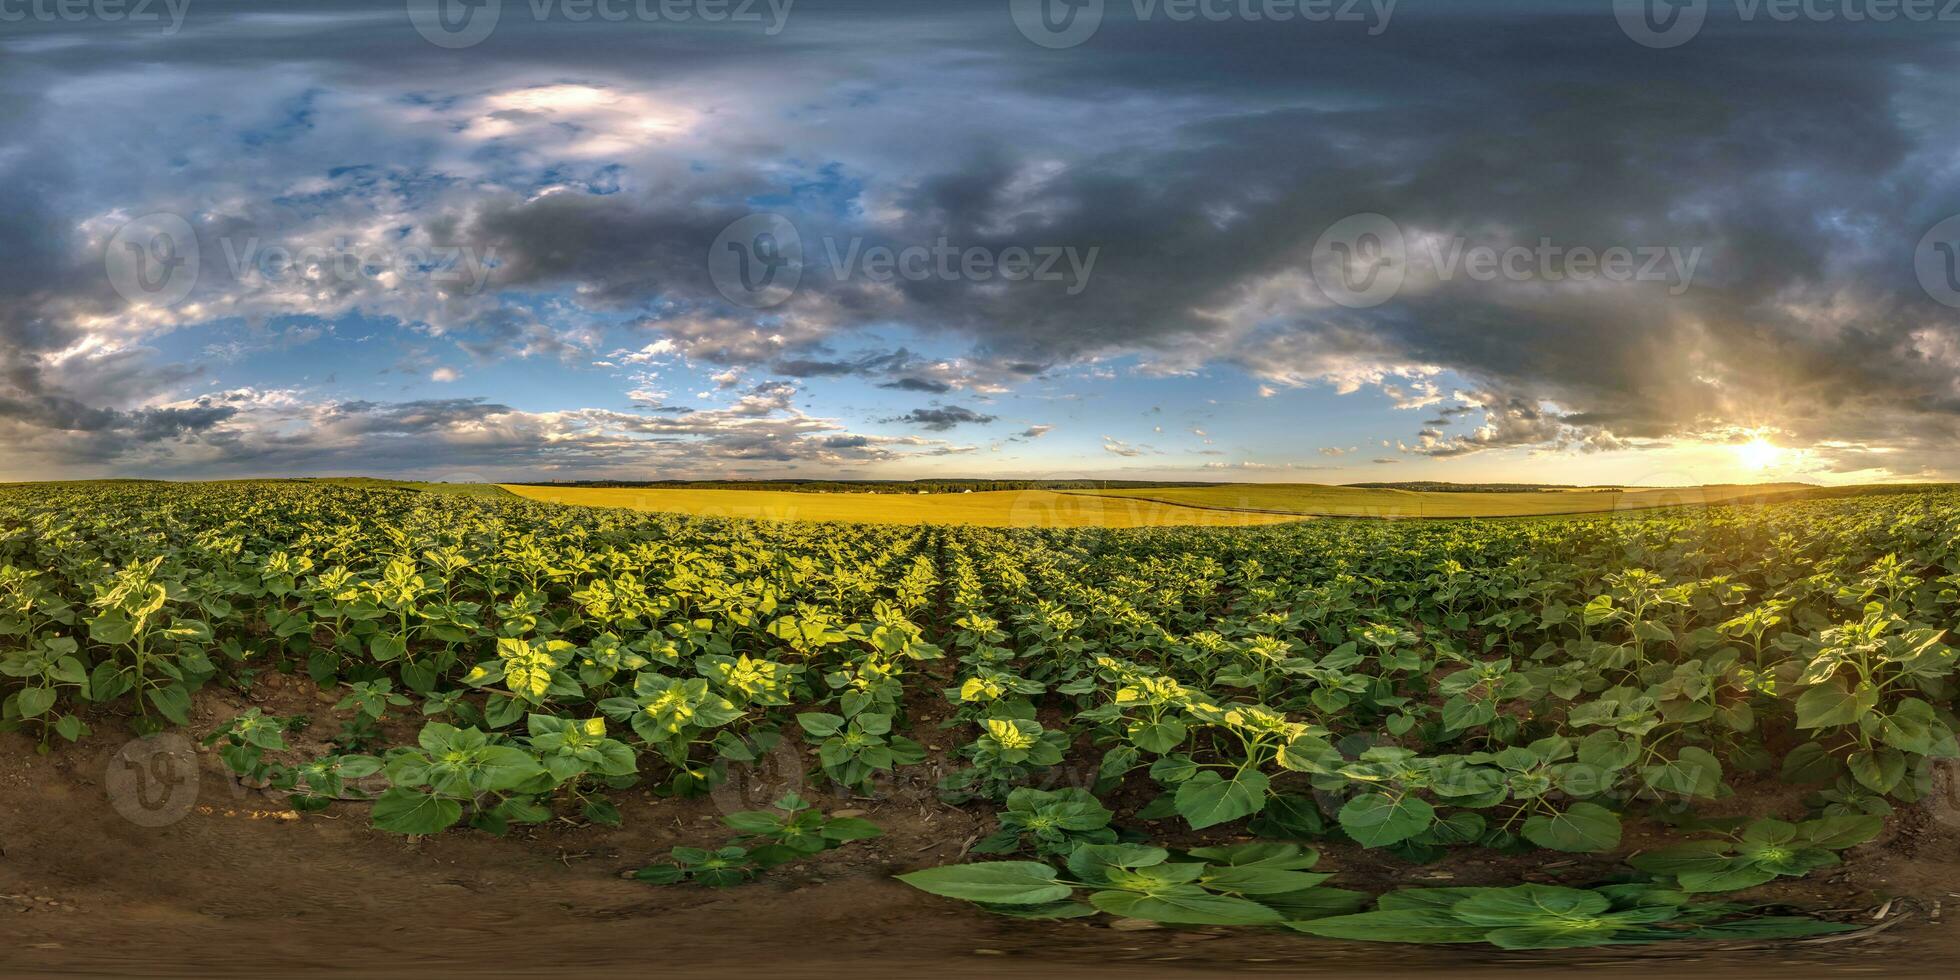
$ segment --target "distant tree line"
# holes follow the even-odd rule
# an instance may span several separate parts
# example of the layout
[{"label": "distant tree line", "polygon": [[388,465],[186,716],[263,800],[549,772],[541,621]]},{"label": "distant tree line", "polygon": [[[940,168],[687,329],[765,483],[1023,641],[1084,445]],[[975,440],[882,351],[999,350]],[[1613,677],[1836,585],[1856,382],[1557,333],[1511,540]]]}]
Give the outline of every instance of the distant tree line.
[{"label": "distant tree line", "polygon": [[1214,483],[1110,480],[1018,480],[941,478],[904,481],[762,480],[674,480],[640,481],[612,480],[559,481],[529,485],[555,487],[674,489],[727,489],[800,492],[904,494],[1032,490],[1083,490],[1164,487],[1196,487],[1218,485]]},{"label": "distant tree line", "polygon": [[1350,487],[1369,489],[1393,489],[1432,492],[1561,492],[1584,491],[1615,491],[1623,488],[1617,486],[1595,485],[1586,486],[1568,485],[1512,483],[1466,483],[1419,481],[1401,482],[1376,482],[1345,484]]}]

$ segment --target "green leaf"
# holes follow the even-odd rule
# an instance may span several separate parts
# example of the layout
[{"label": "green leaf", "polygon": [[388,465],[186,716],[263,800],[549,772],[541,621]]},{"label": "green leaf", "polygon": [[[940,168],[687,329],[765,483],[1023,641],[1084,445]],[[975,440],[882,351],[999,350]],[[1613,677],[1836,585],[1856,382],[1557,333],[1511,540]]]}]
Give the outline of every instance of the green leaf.
[{"label": "green leaf", "polygon": [[1486,936],[1487,941],[1503,949],[1516,950],[1535,950],[1589,947],[1603,945],[1611,941],[1615,931],[1609,923],[1594,921],[1582,921],[1565,924],[1525,926],[1492,929]]},{"label": "green leaf", "polygon": [[1320,737],[1308,735],[1296,738],[1279,751],[1277,761],[1283,768],[1293,771],[1313,773],[1326,773],[1335,771],[1345,764],[1345,760],[1331,743]]},{"label": "green leaf", "polygon": [[881,828],[867,820],[847,817],[830,819],[824,826],[821,832],[823,838],[832,842],[841,843],[880,837],[883,833]]},{"label": "green leaf", "polygon": [[1166,786],[1170,786],[1184,782],[1199,772],[1197,765],[1188,755],[1173,754],[1160,757],[1149,768],[1148,772],[1152,779]]},{"label": "green leaf", "polygon": [[1455,732],[1488,723],[1496,718],[1495,706],[1487,701],[1475,700],[1461,695],[1449,699],[1443,706],[1442,717],[1446,731]]},{"label": "green leaf", "polygon": [[800,727],[809,735],[824,738],[834,735],[844,727],[845,719],[838,715],[820,712],[810,712],[796,715],[796,719]]},{"label": "green leaf", "polygon": [[1797,825],[1799,837],[1814,846],[1834,850],[1841,850],[1868,842],[1883,832],[1884,820],[1879,815],[1855,814],[1820,818]]},{"label": "green leaf", "polygon": [[1099,910],[1118,916],[1175,924],[1243,925],[1273,924],[1282,921],[1280,914],[1272,909],[1250,900],[1206,893],[1201,888],[1171,888],[1151,894],[1128,891],[1102,891],[1091,894],[1089,900]]},{"label": "green leaf", "polygon": [[635,879],[654,884],[674,884],[684,880],[685,874],[682,868],[672,864],[659,864],[640,869],[633,874]]},{"label": "green leaf", "polygon": [[723,816],[723,823],[735,831],[745,834],[765,834],[774,832],[782,827],[783,818],[779,813],[768,811],[741,811]]},{"label": "green leaf", "polygon": [[1720,892],[1744,889],[1766,883],[1777,877],[1776,872],[1751,864],[1740,862],[1723,870],[1703,872],[1684,872],[1676,875],[1680,888],[1684,891],[1694,893]]},{"label": "green leaf", "polygon": [[1640,747],[1638,739],[1624,737],[1614,730],[1606,729],[1592,733],[1578,743],[1577,759],[1583,764],[1610,771],[1622,769],[1631,764],[1638,758]]},{"label": "green leaf", "polygon": [[1225,867],[1209,869],[1201,881],[1204,887],[1213,891],[1242,895],[1258,896],[1302,891],[1319,885],[1333,875],[1260,867]]},{"label": "green leaf", "polygon": [[748,856],[751,862],[762,869],[769,869],[808,857],[811,852],[783,844],[767,844],[750,851]]},{"label": "green leaf", "polygon": [[485,721],[491,728],[499,728],[507,726],[519,720],[526,713],[526,703],[522,700],[506,696],[500,693],[493,693],[487,698],[485,706]]},{"label": "green leaf", "polygon": [[1854,752],[1846,760],[1846,765],[1850,773],[1859,784],[1875,793],[1884,794],[1891,792],[1904,777],[1906,764],[1905,756],[1896,748],[1882,747],[1877,749]]},{"label": "green leaf", "polygon": [[1796,826],[1788,822],[1771,818],[1766,818],[1753,821],[1745,827],[1740,836],[1740,840],[1746,843],[1775,845],[1787,843],[1795,839],[1797,832]]},{"label": "green leaf", "polygon": [[1138,725],[1131,730],[1129,736],[1132,743],[1137,747],[1145,751],[1161,755],[1183,744],[1188,734],[1187,728],[1182,722],[1169,720],[1153,724]]},{"label": "green leaf", "polygon": [[407,652],[407,645],[401,638],[386,634],[376,634],[369,642],[369,653],[376,661],[387,662],[402,658]]},{"label": "green leaf", "polygon": [[1840,860],[1834,852],[1819,847],[1799,847],[1793,848],[1772,846],[1748,851],[1742,856],[1761,869],[1782,876],[1801,876],[1819,868],[1839,864]]},{"label": "green leaf", "polygon": [[461,817],[461,805],[457,801],[398,787],[389,790],[376,800],[373,809],[373,822],[376,827],[392,832],[409,835],[424,835],[437,833],[455,824]]},{"label": "green leaf", "polygon": [[1692,797],[1713,798],[1718,794],[1722,775],[1721,764],[1712,754],[1701,748],[1690,746],[1679,749],[1675,759],[1662,765],[1642,767],[1641,776],[1648,786],[1656,791]]},{"label": "green leaf", "polygon": [[1316,802],[1310,797],[1282,794],[1272,797],[1265,808],[1249,823],[1247,830],[1262,837],[1284,840],[1304,840],[1318,838],[1326,833],[1326,822]]},{"label": "green leaf", "polygon": [[133,639],[136,626],[122,611],[112,609],[88,621],[91,638],[101,643],[113,646],[117,646],[128,643]]},{"label": "green leaf", "polygon": [[1466,804],[1460,801],[1464,797],[1485,797],[1495,794],[1497,799],[1503,799],[1506,777],[1503,771],[1494,768],[1450,765],[1437,767],[1431,774],[1429,789],[1437,795],[1448,798],[1460,805],[1477,805],[1474,800]]},{"label": "green leaf", "polygon": [[1162,848],[1133,844],[1090,844],[1077,847],[1067,858],[1068,869],[1082,882],[1101,883],[1108,881],[1111,869],[1129,869],[1150,867],[1162,864],[1168,860],[1169,852]]},{"label": "green leaf", "polygon": [[1383,911],[1422,910],[1449,911],[1460,901],[1499,889],[1484,887],[1467,887],[1408,888],[1389,892],[1380,896],[1377,905]]},{"label": "green leaf", "polygon": [[1187,854],[1215,865],[1234,867],[1260,867],[1284,870],[1303,870],[1313,867],[1320,857],[1317,851],[1286,843],[1255,842],[1251,843],[1193,848],[1188,850]]},{"label": "green leaf", "polygon": [[1706,874],[1725,871],[1737,863],[1731,846],[1727,841],[1691,841],[1636,855],[1628,859],[1628,863],[1637,869],[1663,875]]},{"label": "green leaf", "polygon": [[1534,925],[1599,915],[1610,910],[1610,899],[1593,891],[1545,885],[1530,884],[1518,886],[1490,889],[1465,898],[1452,906],[1452,913],[1467,923],[1492,927],[1522,925]]},{"label": "green leaf", "polygon": [[1175,797],[1173,792],[1164,792],[1155,797],[1136,812],[1136,819],[1150,821],[1166,819],[1176,815]]},{"label": "green leaf", "polygon": [[40,687],[28,687],[19,692],[18,704],[22,718],[34,718],[53,708],[56,698],[56,693],[52,688]]},{"label": "green leaf", "polygon": [[1434,809],[1430,804],[1411,795],[1394,796],[1376,791],[1356,797],[1343,806],[1338,816],[1342,828],[1358,842],[1367,847],[1380,847],[1406,840],[1428,828],[1434,819]]},{"label": "green leaf", "polygon": [[1278,912],[1289,922],[1303,921],[1358,913],[1370,897],[1362,892],[1330,887],[1315,887],[1296,892],[1257,896],[1256,901]]},{"label": "green leaf", "polygon": [[360,779],[380,771],[383,766],[382,760],[376,757],[367,755],[346,755],[337,758],[339,776],[345,779]]},{"label": "green leaf", "polygon": [[1617,847],[1621,839],[1622,827],[1618,815],[1602,806],[1588,802],[1580,802],[1555,815],[1536,814],[1527,819],[1521,829],[1521,836],[1542,847],[1569,852],[1599,852]]},{"label": "green leaf", "polygon": [[1780,774],[1782,781],[1795,784],[1806,784],[1824,782],[1835,778],[1840,769],[1840,762],[1822,745],[1813,741],[1796,746],[1785,757]]},{"label": "green leaf", "polygon": [[191,705],[191,697],[180,685],[150,688],[145,694],[158,711],[175,724],[182,725],[189,725],[189,713]]},{"label": "green leaf", "polygon": [[1729,922],[1703,926],[1685,937],[1700,939],[1785,939],[1852,931],[1863,927],[1853,923],[1839,923],[1798,916],[1760,916]]},{"label": "green leaf", "polygon": [[1289,928],[1313,935],[1336,939],[1382,942],[1438,944],[1483,942],[1489,929],[1468,924],[1446,911],[1430,909],[1404,909],[1372,912],[1285,923]]},{"label": "green leaf", "polygon": [[586,804],[582,812],[584,817],[590,822],[606,826],[615,827],[621,826],[624,818],[616,805],[606,800],[595,800]]},{"label": "green leaf", "polygon": [[1201,829],[1252,815],[1265,805],[1270,779],[1262,773],[1251,770],[1240,771],[1229,781],[1214,770],[1205,770],[1178,785],[1175,798],[1177,813],[1184,817],[1193,829]]},{"label": "green leaf", "polygon": [[1687,894],[1676,889],[1646,882],[1633,882],[1629,883],[1596,886],[1593,890],[1608,897],[1615,911],[1640,908],[1676,908],[1687,903],[1691,899]]},{"label": "green leaf", "polygon": [[1867,685],[1861,684],[1854,688],[1847,688],[1844,678],[1834,678],[1824,683],[1815,685],[1805,690],[1796,700],[1797,724],[1799,728],[1808,729],[1855,724],[1860,716],[1871,709],[1876,701],[1876,693]]},{"label": "green leaf", "polygon": [[1033,905],[1067,900],[1073,892],[1072,886],[1058,882],[1055,868],[1037,862],[1009,861],[942,866],[896,876],[913,887],[932,894],[969,901],[1003,905]]}]

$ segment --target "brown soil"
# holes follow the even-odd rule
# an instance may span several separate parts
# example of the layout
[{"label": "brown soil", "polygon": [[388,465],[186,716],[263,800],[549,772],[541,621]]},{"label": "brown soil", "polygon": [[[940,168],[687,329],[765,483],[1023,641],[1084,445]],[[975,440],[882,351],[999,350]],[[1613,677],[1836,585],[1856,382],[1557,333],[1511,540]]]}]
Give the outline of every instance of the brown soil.
[{"label": "brown soil", "polygon": [[[1951,975],[1960,941],[1951,924],[1960,906],[1960,811],[1949,783],[1938,800],[1899,815],[1887,839],[1854,852],[1844,867],[1746,897],[1826,910],[1841,919],[1894,926],[1849,940],[1768,945],[1687,943],[1544,954],[1327,942],[1293,934],[1233,929],[1123,931],[1100,919],[1037,924],[995,917],[921,894],[890,878],[893,873],[954,861],[988,826],[984,816],[938,803],[925,780],[860,801],[799,789],[827,810],[858,809],[888,832],[729,890],[654,886],[621,877],[677,845],[720,843],[719,813],[761,805],[794,783],[793,775],[687,802],[623,793],[624,827],[612,829],[561,822],[499,838],[465,830],[414,841],[372,830],[358,802],[299,818],[279,798],[237,786],[212,754],[168,737],[129,746],[110,720],[96,736],[43,757],[20,735],[0,736],[0,975],[229,976],[399,975],[535,976],[556,968],[581,975],[958,976],[1125,976],[1227,972],[1322,976],[1544,971],[1670,972],[1730,976]],[[1465,854],[1422,868],[1364,851],[1334,848],[1322,863],[1342,886],[1374,891],[1398,885],[1586,881],[1615,862]],[[318,721],[305,738],[319,741],[339,726],[308,683],[286,679],[254,695],[269,714],[311,713]],[[193,731],[207,731],[248,703],[233,694],[202,697]]]}]

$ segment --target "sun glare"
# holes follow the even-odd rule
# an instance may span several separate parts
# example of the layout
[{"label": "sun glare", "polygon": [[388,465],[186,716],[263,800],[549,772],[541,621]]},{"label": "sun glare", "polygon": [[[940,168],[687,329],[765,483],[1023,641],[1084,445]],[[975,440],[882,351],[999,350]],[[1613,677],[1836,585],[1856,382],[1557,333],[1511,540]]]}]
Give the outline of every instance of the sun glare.
[{"label": "sun glare", "polygon": [[1735,450],[1739,461],[1744,467],[1754,471],[1761,471],[1774,467],[1784,459],[1787,451],[1761,437],[1756,437],[1748,442],[1736,446]]}]

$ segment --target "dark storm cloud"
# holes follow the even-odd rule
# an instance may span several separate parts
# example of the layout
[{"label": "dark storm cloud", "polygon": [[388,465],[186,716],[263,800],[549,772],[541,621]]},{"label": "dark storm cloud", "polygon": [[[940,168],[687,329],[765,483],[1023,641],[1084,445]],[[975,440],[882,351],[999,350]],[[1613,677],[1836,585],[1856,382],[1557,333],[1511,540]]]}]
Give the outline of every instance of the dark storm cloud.
[{"label": "dark storm cloud", "polygon": [[986,424],[996,420],[998,416],[980,413],[964,407],[955,405],[951,406],[915,409],[902,415],[884,421],[915,425],[929,430],[946,431],[963,424]]},{"label": "dark storm cloud", "polygon": [[[1951,320],[1911,283],[1910,249],[1921,229],[1960,203],[1940,165],[1952,131],[1931,121],[1954,51],[1945,25],[1914,25],[1924,33],[1776,25],[1715,26],[1696,44],[1663,54],[1630,43],[1607,16],[1431,16],[1413,8],[1383,37],[1364,43],[1329,31],[1295,36],[1240,24],[1171,33],[1164,25],[1110,25],[1095,47],[1052,60],[992,51],[1005,93],[1027,96],[1030,122],[1050,103],[1125,91],[1142,99],[1209,98],[1205,111],[1170,120],[1176,133],[1139,156],[1134,147],[1077,150],[1061,171],[1029,185],[1029,160],[1005,143],[909,181],[892,220],[875,227],[826,224],[822,215],[798,214],[806,236],[860,234],[871,244],[950,240],[991,250],[1047,242],[1102,249],[1094,281],[1077,297],[1039,288],[1000,289],[965,280],[896,281],[887,289],[814,278],[829,324],[888,316],[970,337],[993,356],[1062,360],[1119,349],[1232,360],[1258,372],[1314,378],[1346,359],[1443,366],[1519,399],[1547,399],[1645,431],[1671,431],[1744,413],[1829,426],[1820,409],[1855,417],[1951,413],[1951,365],[1914,355],[1914,332]],[[1234,305],[1266,278],[1299,272],[1320,230],[1361,210],[1386,213],[1406,228],[1496,244],[1700,248],[1707,262],[1684,296],[1636,286],[1589,290],[1457,279],[1369,311],[1280,307],[1254,331],[1233,333],[1200,312]],[[657,198],[628,203],[557,197],[484,209],[475,224],[518,257],[515,275],[560,276],[579,268],[622,296],[657,288],[714,307],[694,256],[727,216]],[[1819,331],[1789,305],[1839,302],[1860,289],[1873,306],[1855,324]],[[853,373],[849,362],[791,358],[776,365],[793,377]],[[1142,54],[1173,43],[1185,55],[1169,73]],[[1232,82],[1203,69],[1230,61]],[[1320,342],[1300,359],[1298,336]]]},{"label": "dark storm cloud", "polygon": [[[876,384],[882,389],[933,394],[942,394],[986,380],[985,376],[1012,373],[997,369],[977,371],[929,361],[904,348],[869,352],[848,359],[827,359],[819,357],[778,359],[766,365],[771,373],[793,378],[842,377],[888,378]],[[690,352],[698,352],[711,345],[697,344],[689,346]],[[935,372],[942,376],[929,376]]]},{"label": "dark storm cloud", "polygon": [[880,384],[879,387],[888,389],[936,394],[947,392],[951,390],[951,385],[945,382],[929,379],[910,377],[906,377]]},{"label": "dark storm cloud", "polygon": [[[1959,63],[1955,24],[1712,24],[1690,45],[1659,52],[1629,42],[1604,4],[1404,2],[1380,37],[1331,25],[1132,23],[1115,14],[1087,46],[1047,52],[1015,34],[1000,3],[798,3],[784,33],[512,21],[480,47],[446,52],[409,31],[399,2],[288,3],[272,18],[252,5],[201,0],[180,36],[161,38],[127,27],[28,24],[0,40],[0,242],[0,422],[31,432],[117,432],[116,446],[218,433],[225,418],[140,415],[192,369],[125,352],[90,367],[57,356],[123,312],[81,225],[112,212],[205,208],[213,233],[273,235],[328,205],[285,190],[338,168],[379,168],[350,200],[498,257],[487,296],[383,311],[448,335],[479,359],[579,351],[560,325],[492,301],[496,293],[569,293],[584,307],[632,316],[693,360],[798,378],[862,377],[899,392],[1015,384],[1090,357],[1129,352],[1176,370],[1222,361],[1276,383],[1366,385],[1443,370],[1467,381],[1476,409],[1444,407],[1409,451],[1442,457],[1510,446],[1609,447],[1771,423],[1803,439],[1934,452],[1960,438],[1960,318],[1918,288],[1911,254],[1925,228],[1960,209],[1960,127],[1948,109]],[[1418,278],[1383,306],[1353,311],[1328,303],[1307,274],[1309,251],[1328,225],[1358,211],[1387,214],[1423,249],[1451,244],[1701,249],[1692,283],[1596,283]],[[598,151],[543,156],[523,136],[447,145],[471,119],[442,113],[508,87],[573,82],[703,113],[696,126],[622,163]],[[960,276],[886,279],[825,265],[835,251],[944,241],[989,254],[1045,246],[1100,250],[1083,287]],[[708,251],[726,225],[757,208],[787,213],[803,235],[805,269],[795,297],[758,311],[729,303],[708,272]],[[332,420],[357,435],[479,424],[504,406],[461,400],[337,408]],[[902,351],[854,355],[851,333],[896,323],[971,347],[966,365],[936,370]],[[377,112],[330,161],[284,148],[359,111]],[[55,96],[62,85],[122,77],[137,62],[158,87]],[[297,299],[365,310],[384,298],[331,282]],[[242,80],[303,72],[313,87],[259,102]],[[949,407],[899,417],[939,430],[993,417]],[[503,107],[478,114],[501,125],[557,125],[535,110]],[[555,132],[605,137],[580,121]],[[209,201],[251,201],[221,215]]]},{"label": "dark storm cloud", "polygon": [[460,422],[478,421],[487,417],[511,413],[509,406],[486,402],[483,398],[459,398],[391,403],[361,401],[337,403],[323,412],[323,420],[342,431],[361,434],[382,433],[394,435],[417,435],[448,429]]}]

